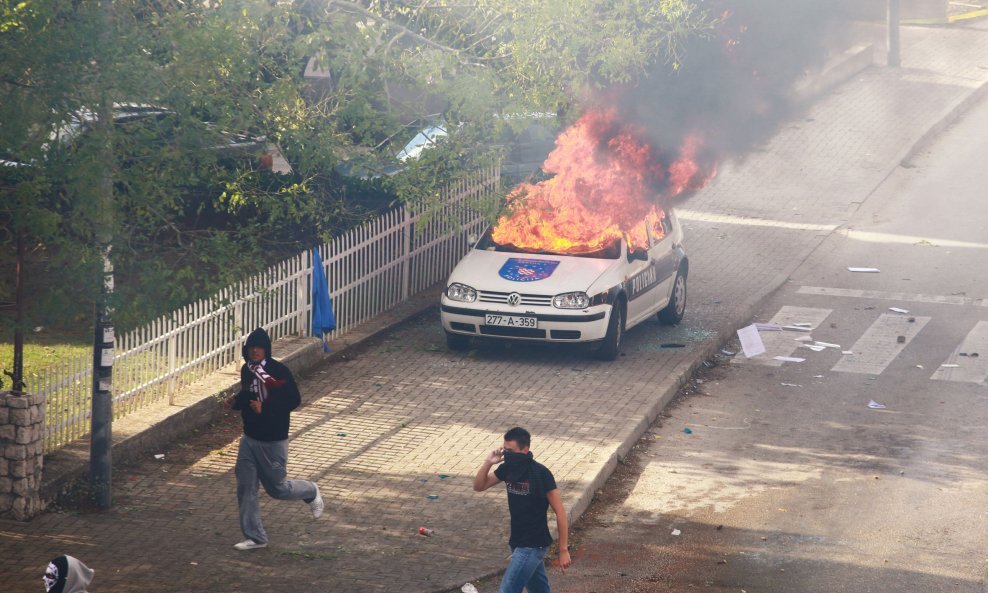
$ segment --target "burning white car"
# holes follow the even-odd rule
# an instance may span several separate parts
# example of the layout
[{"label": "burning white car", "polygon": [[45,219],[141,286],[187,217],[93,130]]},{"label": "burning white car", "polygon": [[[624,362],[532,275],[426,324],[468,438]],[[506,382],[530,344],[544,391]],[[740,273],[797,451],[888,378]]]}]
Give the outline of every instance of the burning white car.
[{"label": "burning white car", "polygon": [[629,248],[628,236],[613,239],[597,250],[580,252],[521,249],[510,243],[496,241],[491,227],[452,271],[441,299],[441,318],[450,350],[468,349],[471,337],[557,342],[599,342],[596,354],[600,359],[613,360],[618,356],[625,331],[657,315],[660,322],[673,325],[682,319],[685,311],[688,259],[681,244],[683,232],[674,215],[658,211],[658,215],[642,221],[642,229],[635,229],[641,248]]}]

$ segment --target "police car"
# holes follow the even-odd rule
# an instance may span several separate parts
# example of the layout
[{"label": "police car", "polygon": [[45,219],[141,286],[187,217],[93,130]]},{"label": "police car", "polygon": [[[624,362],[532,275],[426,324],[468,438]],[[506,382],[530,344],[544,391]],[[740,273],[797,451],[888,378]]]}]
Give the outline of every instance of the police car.
[{"label": "police car", "polygon": [[626,240],[616,239],[599,251],[575,254],[524,251],[510,245],[499,244],[492,239],[490,228],[454,269],[441,298],[441,318],[449,349],[466,350],[472,337],[553,342],[596,343],[597,358],[612,360],[618,356],[625,331],[655,316],[664,324],[677,324],[684,316],[687,292],[688,260],[682,245],[683,231],[671,210],[650,222],[643,221],[648,236],[648,248],[630,249]]}]

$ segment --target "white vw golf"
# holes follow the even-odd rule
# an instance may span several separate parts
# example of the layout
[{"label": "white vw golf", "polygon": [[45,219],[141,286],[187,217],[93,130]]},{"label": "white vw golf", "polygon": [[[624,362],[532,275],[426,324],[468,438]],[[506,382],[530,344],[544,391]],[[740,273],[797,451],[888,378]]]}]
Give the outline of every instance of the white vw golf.
[{"label": "white vw golf", "polygon": [[675,324],[682,319],[685,311],[688,261],[681,244],[684,233],[674,215],[670,212],[650,221],[642,221],[648,237],[648,249],[629,250],[627,240],[615,239],[600,250],[575,254],[525,250],[495,242],[490,228],[456,267],[450,276],[441,299],[441,318],[450,350],[468,349],[471,337],[558,342],[595,342],[600,345],[595,351],[599,359],[612,360],[618,356],[624,332],[655,315],[662,323]]}]

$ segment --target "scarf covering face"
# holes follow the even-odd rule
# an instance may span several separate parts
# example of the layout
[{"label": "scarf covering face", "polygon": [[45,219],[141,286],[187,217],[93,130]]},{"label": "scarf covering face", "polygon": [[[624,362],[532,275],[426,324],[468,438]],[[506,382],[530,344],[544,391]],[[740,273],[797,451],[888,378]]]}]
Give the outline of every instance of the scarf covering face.
[{"label": "scarf covering face", "polygon": [[504,451],[503,456],[503,463],[506,470],[506,475],[510,481],[515,482],[520,481],[528,475],[530,467],[534,460],[534,456],[531,452],[523,453]]},{"label": "scarf covering face", "polygon": [[47,593],[85,593],[86,589],[93,579],[94,571],[72,556],[62,555],[50,561],[43,579]]},{"label": "scarf covering face", "polygon": [[284,385],[287,381],[276,379],[271,376],[265,371],[264,367],[266,358],[259,363],[248,363],[248,367],[255,377],[253,386],[261,402],[264,402],[268,396],[268,389],[278,388]]}]

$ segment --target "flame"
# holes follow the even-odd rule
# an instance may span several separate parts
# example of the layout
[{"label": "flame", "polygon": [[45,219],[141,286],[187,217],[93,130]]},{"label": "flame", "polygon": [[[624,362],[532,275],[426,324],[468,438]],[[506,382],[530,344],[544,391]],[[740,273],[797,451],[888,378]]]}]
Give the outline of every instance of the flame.
[{"label": "flame", "polygon": [[661,226],[654,223],[663,216],[661,203],[686,191],[701,188],[713,175],[713,167],[698,164],[697,155],[703,146],[702,137],[697,134],[686,138],[675,160],[666,165],[650,146],[641,140],[642,131],[620,121],[615,109],[592,109],[559,136],[554,150],[543,165],[543,169],[554,176],[542,182],[519,184],[508,196],[509,213],[499,218],[492,234],[493,240],[501,244],[511,244],[521,249],[559,253],[582,253],[600,250],[620,238],[626,239],[631,248],[648,248],[645,224],[653,225],[653,231],[661,232]]}]

